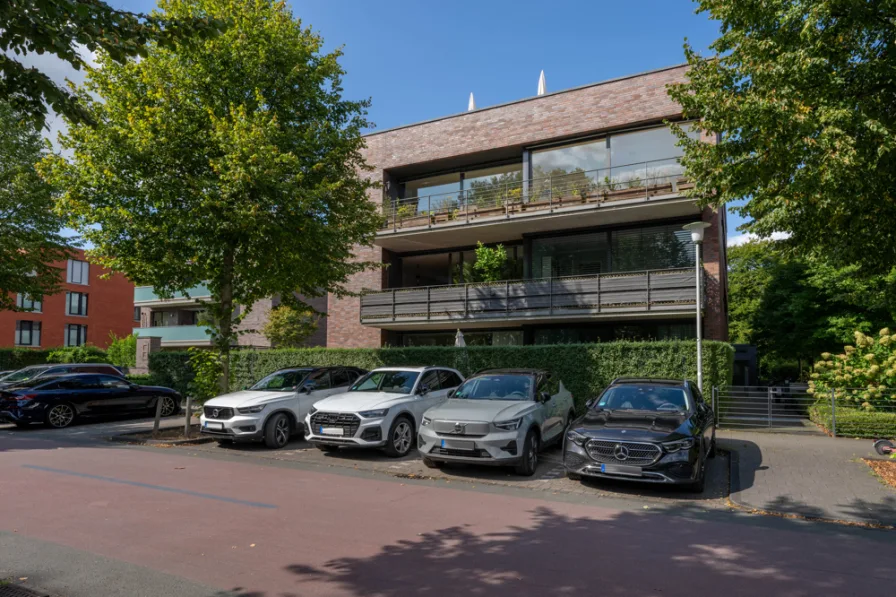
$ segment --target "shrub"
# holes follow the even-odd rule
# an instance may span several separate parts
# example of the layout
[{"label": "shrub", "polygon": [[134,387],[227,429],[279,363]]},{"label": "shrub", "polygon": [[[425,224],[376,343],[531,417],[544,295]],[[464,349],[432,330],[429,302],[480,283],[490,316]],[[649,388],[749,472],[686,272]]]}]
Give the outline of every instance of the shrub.
[{"label": "shrub", "polygon": [[188,385],[188,390],[193,399],[201,403],[219,394],[220,385],[222,380],[223,362],[221,354],[216,351],[191,347],[188,352],[189,356],[188,362],[192,372],[192,379]]},{"label": "shrub", "polygon": [[114,332],[110,332],[110,343],[107,350],[107,357],[110,364],[122,367],[136,367],[137,336],[133,333],[121,338],[117,337]]},{"label": "shrub", "polygon": [[155,386],[161,385],[157,378],[155,374],[150,373],[148,374],[131,374],[126,376],[126,379],[138,385]]},{"label": "shrub", "polygon": [[107,353],[95,346],[91,345],[85,345],[77,347],[67,347],[55,349],[50,351],[46,359],[46,363],[102,363],[107,362]]},{"label": "shrub", "polygon": [[11,349],[0,349],[0,371],[11,370],[16,370],[31,365],[43,364],[46,363],[51,350],[36,350],[16,348]]},{"label": "shrub", "polygon": [[[281,368],[305,365],[345,365],[371,369],[383,366],[412,365],[442,365],[456,368],[466,375],[482,369],[505,367],[544,368],[552,371],[572,393],[579,409],[591,397],[596,395],[616,377],[627,376],[662,377],[677,379],[696,377],[696,346],[694,341],[655,341],[651,342],[619,342],[589,344],[483,347],[435,347],[347,349],[308,348],[258,351],[244,350],[231,352],[231,387],[235,389],[244,387]],[[167,385],[185,393],[192,378],[188,352],[158,352],[150,355],[150,370]],[[734,349],[726,343],[707,341],[704,345],[704,388],[730,385],[733,367]]]},{"label": "shrub", "polygon": [[814,371],[810,376],[808,392],[820,397],[829,395],[832,391],[838,403],[872,412],[875,408],[896,406],[896,394],[891,390],[896,384],[896,335],[891,335],[889,328],[884,328],[875,336],[866,335],[859,331],[854,332],[855,345],[844,347],[843,353],[836,355],[824,352],[814,366]]}]

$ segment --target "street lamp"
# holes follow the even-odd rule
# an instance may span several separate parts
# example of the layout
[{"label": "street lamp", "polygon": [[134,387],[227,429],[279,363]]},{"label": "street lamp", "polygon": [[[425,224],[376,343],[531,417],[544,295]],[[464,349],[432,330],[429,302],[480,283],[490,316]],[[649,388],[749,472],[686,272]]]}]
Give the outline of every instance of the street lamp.
[{"label": "street lamp", "polygon": [[702,320],[701,316],[702,306],[702,291],[701,246],[703,242],[705,229],[711,225],[705,222],[695,222],[682,227],[691,233],[691,240],[695,244],[696,274],[696,326],[697,348],[697,384],[701,394],[703,390],[702,353]]}]

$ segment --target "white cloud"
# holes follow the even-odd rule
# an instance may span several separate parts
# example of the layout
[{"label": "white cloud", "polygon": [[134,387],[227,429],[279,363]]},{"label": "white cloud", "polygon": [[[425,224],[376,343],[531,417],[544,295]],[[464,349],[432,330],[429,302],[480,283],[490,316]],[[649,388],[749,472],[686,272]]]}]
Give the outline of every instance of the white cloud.
[{"label": "white cloud", "polygon": [[[750,233],[733,236],[728,238],[727,245],[728,247],[741,245],[754,240],[760,240],[758,236]],[[771,240],[783,240],[791,237],[790,233],[784,232],[776,232],[771,235]]]}]

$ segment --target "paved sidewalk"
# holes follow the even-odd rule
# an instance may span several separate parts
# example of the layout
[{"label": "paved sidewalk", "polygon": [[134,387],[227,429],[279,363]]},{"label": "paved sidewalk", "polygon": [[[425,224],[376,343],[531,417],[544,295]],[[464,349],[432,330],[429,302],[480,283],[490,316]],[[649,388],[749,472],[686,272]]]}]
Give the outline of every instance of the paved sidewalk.
[{"label": "paved sidewalk", "polygon": [[874,456],[871,441],[821,436],[732,431],[718,431],[721,447],[737,452],[737,465],[732,461],[731,500],[739,506],[808,517],[896,526],[896,491],[880,481],[861,459]]}]

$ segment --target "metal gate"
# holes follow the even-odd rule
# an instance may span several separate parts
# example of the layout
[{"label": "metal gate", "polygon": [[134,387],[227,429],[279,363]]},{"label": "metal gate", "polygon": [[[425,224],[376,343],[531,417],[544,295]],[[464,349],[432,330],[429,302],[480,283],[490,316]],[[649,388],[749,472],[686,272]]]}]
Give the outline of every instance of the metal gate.
[{"label": "metal gate", "polygon": [[712,400],[718,428],[761,430],[762,429],[786,432],[800,432],[823,433],[810,419],[810,409],[817,401],[806,390],[806,386],[801,384],[788,386],[730,386],[723,388],[713,388]]}]

